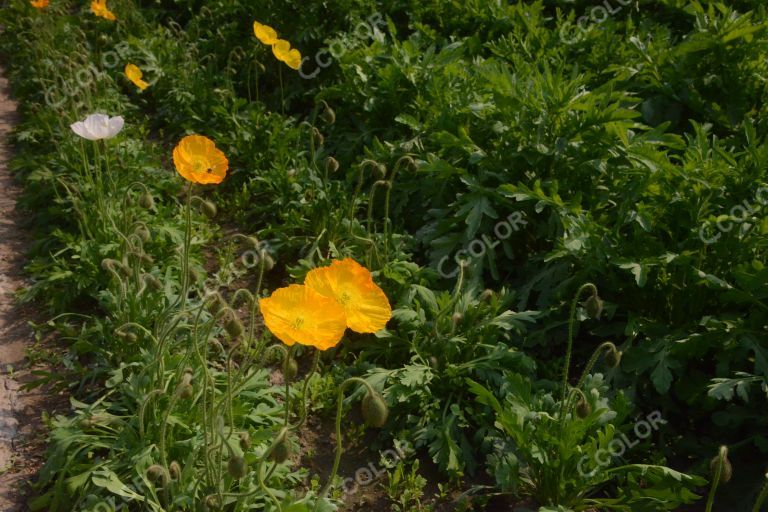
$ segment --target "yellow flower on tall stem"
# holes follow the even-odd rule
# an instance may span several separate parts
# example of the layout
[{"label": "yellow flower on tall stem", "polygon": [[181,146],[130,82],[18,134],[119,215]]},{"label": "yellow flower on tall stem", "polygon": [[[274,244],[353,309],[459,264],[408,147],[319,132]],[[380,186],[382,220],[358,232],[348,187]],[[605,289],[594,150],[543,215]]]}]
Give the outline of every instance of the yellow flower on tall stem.
[{"label": "yellow flower on tall stem", "polygon": [[142,91],[149,87],[149,83],[142,79],[143,75],[142,71],[136,65],[128,63],[125,67],[124,72],[127,78]]},{"label": "yellow flower on tall stem", "polygon": [[224,153],[217,148],[212,140],[200,135],[190,135],[183,138],[173,150],[173,160],[178,173],[187,180],[199,184],[218,184],[222,182],[228,169],[228,160]]},{"label": "yellow flower on tall stem", "polygon": [[271,45],[275,44],[278,40],[277,32],[271,27],[267,25],[262,24],[257,21],[254,21],[253,28],[255,36],[265,45]]},{"label": "yellow flower on tall stem", "polygon": [[35,8],[41,10],[49,6],[50,1],[48,0],[30,0],[30,4]]},{"label": "yellow flower on tall stem", "polygon": [[117,16],[109,10],[106,4],[106,0],[92,0],[90,8],[92,13],[98,16],[111,21],[115,21]]},{"label": "yellow flower on tall stem", "polygon": [[290,42],[280,39],[278,39],[272,46],[273,53],[277,59],[283,62],[294,70],[298,70],[301,64],[302,57],[300,53],[297,49],[291,48]]},{"label": "yellow flower on tall stem", "polygon": [[277,290],[268,298],[260,299],[260,306],[265,324],[272,333],[287,345],[301,344],[315,347],[320,350],[326,350],[338,344],[342,337],[347,326],[345,312],[336,301],[320,294],[307,286],[294,284]]},{"label": "yellow flower on tall stem", "polygon": [[329,266],[315,269],[306,274],[305,285],[322,295],[335,301],[345,310],[347,321],[347,326],[354,331],[362,333],[371,333],[376,332],[384,328],[391,317],[391,307],[385,294],[378,285],[374,283],[370,271],[349,257],[343,260],[336,260]]}]

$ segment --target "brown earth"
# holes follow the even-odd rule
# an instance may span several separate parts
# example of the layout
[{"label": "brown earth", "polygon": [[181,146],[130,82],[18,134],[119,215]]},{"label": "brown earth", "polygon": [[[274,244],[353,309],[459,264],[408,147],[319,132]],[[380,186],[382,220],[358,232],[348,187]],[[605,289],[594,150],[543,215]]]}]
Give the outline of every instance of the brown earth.
[{"label": "brown earth", "polygon": [[24,510],[25,495],[34,476],[41,465],[45,441],[45,431],[41,415],[45,410],[52,414],[52,399],[60,404],[61,400],[40,387],[29,391],[24,386],[34,380],[33,372],[42,369],[38,356],[46,350],[37,341],[30,322],[39,322],[41,316],[32,305],[18,303],[15,297],[16,291],[25,285],[23,270],[28,241],[21,226],[24,215],[16,209],[16,200],[20,192],[9,171],[8,164],[11,154],[9,138],[16,119],[16,105],[9,97],[7,81],[0,75],[0,512],[16,512]]}]

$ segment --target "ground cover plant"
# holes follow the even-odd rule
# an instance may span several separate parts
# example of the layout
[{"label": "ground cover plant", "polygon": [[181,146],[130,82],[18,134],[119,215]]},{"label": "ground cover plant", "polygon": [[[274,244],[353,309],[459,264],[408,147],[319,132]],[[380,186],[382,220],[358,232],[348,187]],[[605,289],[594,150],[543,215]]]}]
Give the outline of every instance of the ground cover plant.
[{"label": "ground cover plant", "polygon": [[[469,2],[351,0],[295,3],[264,1],[6,0],[2,5],[0,47],[23,116],[15,135],[14,173],[23,184],[35,242],[26,268],[34,283],[19,296],[51,312],[47,325],[67,348],[60,372],[40,376],[39,383],[69,390],[73,411],[51,419],[47,461],[29,496],[31,510],[260,510],[289,512],[355,510],[359,493],[371,495],[360,510],[762,510],[768,494],[768,414],[768,220],[764,217],[768,196],[768,11],[760,1],[668,0]],[[343,462],[361,442],[366,448],[350,479]],[[381,454],[407,446],[393,463]]]}]

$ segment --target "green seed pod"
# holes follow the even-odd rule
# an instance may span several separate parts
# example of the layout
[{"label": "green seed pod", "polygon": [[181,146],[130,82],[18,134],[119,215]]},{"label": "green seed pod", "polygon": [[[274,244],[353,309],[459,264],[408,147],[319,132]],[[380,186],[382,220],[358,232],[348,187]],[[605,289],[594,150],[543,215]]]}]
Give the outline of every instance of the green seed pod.
[{"label": "green seed pod", "polygon": [[181,477],[181,468],[178,462],[172,461],[169,466],[169,474],[172,481],[178,481]]},{"label": "green seed pod", "polygon": [[320,115],[321,119],[325,122],[330,125],[334,124],[336,120],[336,115],[333,109],[324,101],[322,101],[324,108]]},{"label": "green seed pod", "polygon": [[239,444],[244,453],[245,452],[246,452],[251,448],[252,444],[250,437],[247,432],[242,432],[239,436]]},{"label": "green seed pod", "polygon": [[140,195],[139,200],[139,205],[144,208],[150,210],[154,208],[155,202],[153,196],[149,192],[145,192]]},{"label": "green seed pod", "polygon": [[603,302],[601,298],[595,293],[588,298],[585,303],[585,307],[587,311],[588,316],[593,319],[599,320],[603,309]]},{"label": "green seed pod", "polygon": [[322,134],[317,128],[313,127],[312,130],[312,138],[315,149],[316,148],[323,146],[324,142],[324,137]]},{"label": "green seed pod", "polygon": [[382,428],[388,419],[389,410],[384,400],[378,392],[370,393],[370,392],[363,398],[362,405],[362,414],[365,421],[368,426],[376,428]]},{"label": "green seed pod", "polygon": [[340,164],[333,156],[328,156],[325,162],[325,169],[328,174],[332,174],[339,170]]},{"label": "green seed pod", "polygon": [[585,418],[592,413],[592,406],[584,398],[580,396],[579,400],[576,406],[576,413],[579,418]]},{"label": "green seed pod", "polygon": [[248,473],[248,467],[246,462],[243,457],[232,455],[229,460],[227,468],[228,472],[233,478],[238,479],[245,477]]},{"label": "green seed pod", "polygon": [[727,484],[731,479],[733,471],[732,465],[728,457],[728,450],[727,446],[721,446],[718,453],[710,462],[710,474],[713,481],[717,476],[717,467],[722,462],[722,468],[720,476],[720,483]]},{"label": "green seed pod", "polygon": [[288,380],[293,381],[296,377],[298,373],[298,364],[294,358],[289,358],[284,365],[284,370],[285,376]]},{"label": "green seed pod", "polygon": [[201,208],[204,214],[210,218],[214,218],[217,214],[217,209],[216,205],[212,201],[206,200],[201,203]]},{"label": "green seed pod", "polygon": [[170,476],[167,470],[162,466],[157,464],[153,464],[148,468],[147,472],[147,476],[150,481],[163,487],[167,485],[170,481]]},{"label": "green seed pod", "polygon": [[281,463],[285,461],[290,457],[291,453],[291,447],[290,443],[287,438],[287,437],[284,433],[280,435],[279,440],[270,454],[269,459],[274,462]]}]

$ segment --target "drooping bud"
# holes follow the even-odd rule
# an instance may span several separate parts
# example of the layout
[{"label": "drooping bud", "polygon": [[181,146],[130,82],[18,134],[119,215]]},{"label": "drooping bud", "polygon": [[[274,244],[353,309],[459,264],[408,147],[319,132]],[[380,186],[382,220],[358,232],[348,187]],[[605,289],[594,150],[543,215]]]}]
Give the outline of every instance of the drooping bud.
[{"label": "drooping bud", "polygon": [[494,296],[495,295],[493,290],[489,289],[486,289],[480,294],[479,299],[482,302],[489,302]]},{"label": "drooping bud", "polygon": [[145,273],[142,277],[143,279],[149,287],[155,290],[162,290],[163,286],[162,282],[157,278],[151,274]]},{"label": "drooping bud", "polygon": [[172,461],[169,466],[169,472],[170,478],[174,481],[178,481],[181,477],[181,468],[178,462]]},{"label": "drooping bud", "polygon": [[603,309],[603,302],[597,293],[593,293],[586,301],[584,305],[586,309],[588,316],[593,319],[599,320]]},{"label": "drooping bud", "polygon": [[192,373],[185,372],[183,376],[182,375],[182,380],[177,389],[178,394],[179,398],[187,400],[192,398],[194,395],[194,390],[192,384]]},{"label": "drooping bud", "polygon": [[260,259],[264,264],[264,270],[268,271],[273,269],[275,264],[274,260],[266,249],[262,249],[259,254]]},{"label": "drooping bud", "polygon": [[246,244],[251,248],[255,250],[259,250],[261,243],[256,236],[250,236],[246,238]]},{"label": "drooping bud", "polygon": [[217,214],[217,208],[214,202],[206,200],[201,202],[201,210],[206,216],[210,218],[214,218]]},{"label": "drooping bud", "polygon": [[156,464],[152,464],[147,470],[147,476],[150,481],[161,486],[166,486],[170,481],[170,476],[167,470],[163,466]]},{"label": "drooping bud", "polygon": [[324,138],[322,134],[317,128],[313,127],[312,130],[312,138],[315,149],[321,147],[324,143]]},{"label": "drooping bud", "polygon": [[281,432],[271,453],[270,452],[269,460],[279,463],[283,462],[288,459],[291,454],[291,447],[288,439],[287,438],[287,432],[285,430],[281,431]]},{"label": "drooping bud", "polygon": [[219,292],[215,292],[210,300],[208,301],[207,306],[208,311],[213,315],[217,314],[223,309],[228,307],[228,305],[222,296]]},{"label": "drooping bud", "polygon": [[362,402],[362,414],[365,421],[368,426],[376,428],[382,428],[388,419],[389,410],[384,400],[380,394],[374,391],[373,393],[367,393]]},{"label": "drooping bud", "polygon": [[331,125],[335,123],[336,117],[334,110],[324,101],[322,101],[324,108],[320,115],[321,119],[328,124]]},{"label": "drooping bud", "polygon": [[585,418],[592,413],[592,407],[586,399],[582,396],[580,396],[578,402],[576,406],[576,413],[579,418]]},{"label": "drooping bud", "polygon": [[398,162],[400,167],[404,167],[411,171],[414,171],[418,169],[418,167],[415,162],[411,156],[406,155],[400,158]]},{"label": "drooping bud", "polygon": [[153,265],[154,261],[153,257],[150,255],[146,253],[143,252],[139,254],[139,257],[143,265],[148,266],[149,266]]},{"label": "drooping bud", "polygon": [[244,453],[245,452],[247,451],[251,448],[252,444],[250,436],[245,432],[242,432],[239,436],[239,444]]},{"label": "drooping bud", "polygon": [[338,161],[333,156],[328,156],[325,162],[325,167],[326,173],[331,174],[335,173],[339,169],[340,165]]},{"label": "drooping bud", "polygon": [[139,205],[144,208],[150,210],[154,208],[155,202],[153,196],[148,192],[143,192],[139,198]]},{"label": "drooping bud", "polygon": [[246,476],[248,472],[248,467],[246,462],[243,457],[239,456],[232,455],[228,462],[227,468],[228,472],[233,478],[238,479],[242,478]]},{"label": "drooping bud", "polygon": [[622,357],[622,353],[612,343],[608,345],[608,351],[605,356],[605,361],[607,366],[611,368],[617,368],[620,364]]},{"label": "drooping bud", "polygon": [[718,454],[710,462],[710,473],[713,481],[717,478],[718,466],[721,466],[719,478],[719,483],[728,483],[731,479],[733,470],[732,465],[728,457],[728,450],[727,446],[721,446]]},{"label": "drooping bud", "polygon": [[292,358],[288,358],[284,366],[285,377],[290,381],[294,380],[298,373],[298,365],[295,359],[291,357]]},{"label": "drooping bud", "polygon": [[231,337],[235,338],[241,335],[244,331],[244,327],[237,315],[232,309],[228,308],[224,313],[222,317],[224,324],[224,328]]},{"label": "drooping bud", "polygon": [[221,503],[217,495],[210,495],[205,498],[205,503],[206,510],[213,511],[217,511],[221,509]]},{"label": "drooping bud", "polygon": [[148,242],[151,238],[151,235],[148,228],[144,224],[140,224],[134,232],[144,243]]}]

